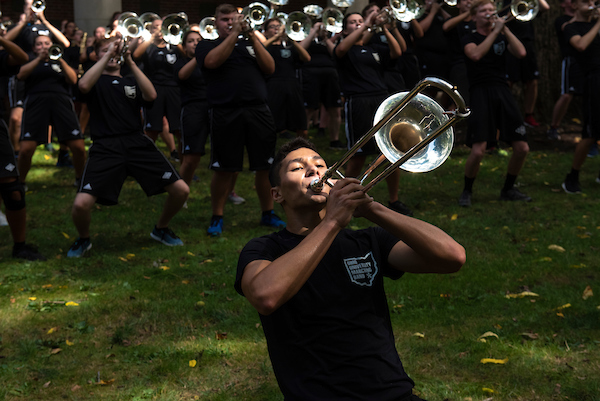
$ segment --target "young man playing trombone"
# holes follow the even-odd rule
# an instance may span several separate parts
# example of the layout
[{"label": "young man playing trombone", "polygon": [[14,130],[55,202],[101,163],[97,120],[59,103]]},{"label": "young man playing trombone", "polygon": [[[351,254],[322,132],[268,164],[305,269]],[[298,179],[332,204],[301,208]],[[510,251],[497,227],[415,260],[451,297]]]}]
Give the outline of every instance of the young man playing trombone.
[{"label": "young man playing trombone", "polygon": [[471,9],[472,18],[476,26],[476,31],[463,37],[462,41],[469,80],[471,114],[468,120],[467,145],[471,147],[471,152],[465,165],[465,185],[459,200],[459,206],[470,207],[471,203],[473,185],[488,144],[496,144],[498,129],[500,133],[500,140],[511,144],[513,153],[509,161],[507,174],[500,195],[500,200],[528,202],[532,199],[515,188],[516,179],[524,164],[529,148],[521,114],[506,81],[506,53],[510,52],[517,57],[523,57],[527,54],[524,46],[504,24],[504,19],[497,17],[495,4],[490,0],[474,0]]},{"label": "young man playing trombone", "polygon": [[[357,179],[347,178],[337,181],[332,188],[325,185],[322,192],[314,192],[310,187],[314,179],[320,179],[327,170],[327,166],[312,144],[303,138],[297,138],[282,146],[276,157],[270,173],[272,198],[284,208],[288,223],[284,230],[250,241],[240,254],[235,287],[259,312],[276,378],[286,400],[340,400],[417,401],[422,399],[412,394],[414,383],[404,370],[396,349],[384,288],[384,277],[398,279],[405,273],[454,273],[465,263],[465,249],[440,229],[422,221],[398,213],[376,202],[362,191],[362,187]],[[355,231],[346,228],[353,216],[367,219],[377,226]]]},{"label": "young man playing trombone", "polygon": [[79,88],[90,110],[90,123],[93,141],[79,191],[74,201],[72,215],[79,237],[68,251],[67,257],[82,257],[91,247],[90,236],[91,210],[95,203],[110,205],[117,204],[121,188],[128,175],[134,177],[148,196],[164,192],[168,193],[162,212],[151,234],[152,238],[168,246],[184,245],[168,226],[170,221],[181,208],[188,197],[189,188],[151,139],[144,134],[140,114],[140,108],[151,103],[156,97],[156,92],[151,82],[133,61],[129,51],[125,55],[125,61],[132,72],[132,76],[122,77],[120,71],[118,42],[112,38],[99,41],[96,46],[96,53],[99,59],[97,63],[86,72],[79,81]]}]

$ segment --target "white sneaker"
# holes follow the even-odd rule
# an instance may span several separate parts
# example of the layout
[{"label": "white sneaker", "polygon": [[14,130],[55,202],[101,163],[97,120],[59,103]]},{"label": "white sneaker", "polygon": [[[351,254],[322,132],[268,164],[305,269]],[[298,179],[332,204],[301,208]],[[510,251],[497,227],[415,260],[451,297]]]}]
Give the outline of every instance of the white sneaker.
[{"label": "white sneaker", "polygon": [[8,226],[8,222],[6,216],[0,210],[0,226]]},{"label": "white sneaker", "polygon": [[228,198],[228,202],[229,201],[235,205],[243,204],[246,200],[235,193],[235,191],[233,191],[229,194]]}]

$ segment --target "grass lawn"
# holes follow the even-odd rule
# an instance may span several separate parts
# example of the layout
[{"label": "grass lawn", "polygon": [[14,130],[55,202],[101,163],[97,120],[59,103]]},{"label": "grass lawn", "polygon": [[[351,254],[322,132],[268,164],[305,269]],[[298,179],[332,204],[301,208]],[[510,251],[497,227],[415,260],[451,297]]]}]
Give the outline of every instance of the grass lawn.
[{"label": "grass lawn", "polygon": [[[92,214],[92,249],[89,258],[68,260],[65,253],[77,236],[69,214],[75,193],[73,170],[54,167],[57,157],[39,147],[28,180],[28,241],[38,244],[47,262],[24,262],[10,259],[12,240],[7,227],[0,227],[0,400],[282,400],[271,367],[257,313],[233,288],[238,254],[249,239],[269,233],[269,229],[257,225],[261,215],[253,187],[253,173],[244,170],[239,176],[235,191],[248,200],[245,204],[226,206],[224,235],[213,239],[205,235],[210,216],[208,156],[203,159],[187,205],[172,221],[171,228],[185,241],[185,247],[168,248],[149,237],[165,196],[147,198],[135,182],[126,181],[117,207],[97,206]],[[406,369],[416,383],[415,392],[429,401],[534,400],[600,400],[600,185],[594,182],[600,167],[600,158],[588,159],[581,174],[582,195],[568,196],[559,187],[572,162],[572,142],[549,145],[532,137],[532,151],[518,180],[519,188],[535,200],[530,203],[498,202],[508,159],[497,154],[485,158],[474,188],[473,206],[467,209],[457,206],[468,149],[457,145],[447,163],[429,174],[402,174],[400,199],[415,211],[415,217],[439,226],[466,247],[468,261],[459,273],[447,276],[409,275],[397,281],[385,282],[398,350]],[[310,133],[330,165],[344,153],[327,149],[328,140]],[[387,202],[384,183],[370,191],[378,201]],[[369,222],[353,219],[351,228],[364,228]]]}]

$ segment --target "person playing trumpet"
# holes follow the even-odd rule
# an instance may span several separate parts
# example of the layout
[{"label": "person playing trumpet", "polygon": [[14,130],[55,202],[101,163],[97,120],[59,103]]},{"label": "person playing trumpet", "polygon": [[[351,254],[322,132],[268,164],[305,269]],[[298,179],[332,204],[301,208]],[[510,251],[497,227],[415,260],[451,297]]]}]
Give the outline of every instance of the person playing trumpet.
[{"label": "person playing trumpet", "polygon": [[[581,193],[579,174],[590,149],[600,138],[600,115],[598,111],[600,107],[600,12],[593,0],[572,0],[572,4],[575,11],[574,21],[564,27],[564,33],[569,45],[575,50],[574,55],[584,74],[584,82],[583,105],[584,121],[581,140],[577,145],[573,158],[571,170],[567,175],[562,185],[563,190],[570,194]],[[600,173],[595,182],[600,183]]]},{"label": "person playing trumpet", "polygon": [[531,201],[530,197],[519,191],[515,186],[516,179],[523,166],[529,150],[525,129],[519,109],[506,81],[506,54],[510,52],[517,57],[525,57],[526,53],[525,47],[505,25],[503,19],[497,17],[495,5],[491,0],[475,0],[471,7],[471,15],[477,30],[463,37],[462,41],[470,87],[471,114],[468,120],[467,145],[472,148],[465,165],[465,185],[459,200],[459,206],[470,207],[471,203],[473,184],[477,175],[488,144],[495,144],[498,129],[500,133],[500,140],[511,144],[513,152],[508,164],[508,169],[504,185],[500,193],[500,199],[508,201]]}]

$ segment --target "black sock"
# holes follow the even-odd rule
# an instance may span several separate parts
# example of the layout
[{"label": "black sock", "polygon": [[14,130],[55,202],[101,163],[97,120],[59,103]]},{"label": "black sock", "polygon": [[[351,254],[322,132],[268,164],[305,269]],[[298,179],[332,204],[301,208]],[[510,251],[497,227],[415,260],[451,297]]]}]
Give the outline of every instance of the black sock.
[{"label": "black sock", "polygon": [[514,185],[516,181],[517,176],[516,175],[508,174],[507,173],[503,189],[505,191],[510,190]]},{"label": "black sock", "polygon": [[58,157],[60,158],[61,157],[65,157],[63,156],[68,155],[68,150],[65,150],[59,149]]},{"label": "black sock", "polygon": [[573,167],[568,175],[569,179],[571,179],[575,181],[579,181],[579,170],[573,169]]},{"label": "black sock", "polygon": [[212,215],[211,219],[211,223],[218,220],[223,219],[223,215]]},{"label": "black sock", "polygon": [[269,215],[273,213],[273,209],[270,209],[272,210],[264,211],[262,212],[262,216],[264,216]]},{"label": "black sock", "polygon": [[474,183],[475,177],[471,178],[470,178],[466,176],[464,178],[464,191],[472,192],[472,188]]},{"label": "black sock", "polygon": [[25,247],[25,242],[15,242],[13,246],[13,251],[16,252],[20,251],[21,249]]}]

